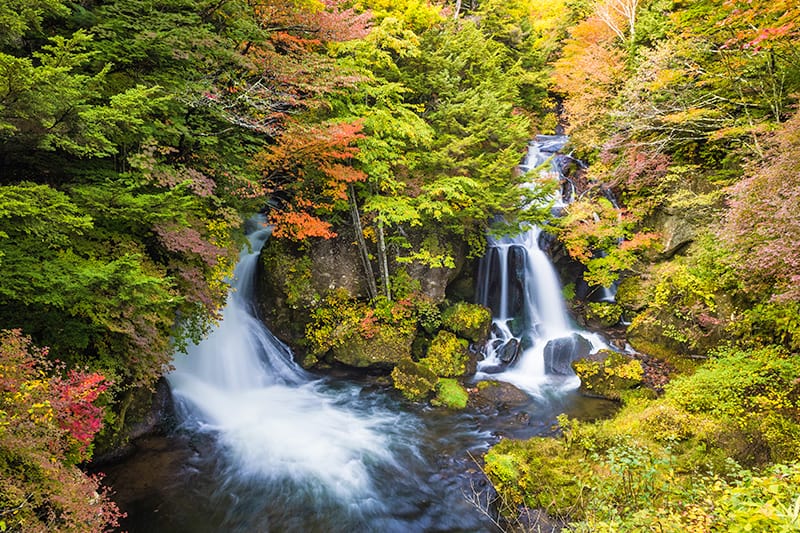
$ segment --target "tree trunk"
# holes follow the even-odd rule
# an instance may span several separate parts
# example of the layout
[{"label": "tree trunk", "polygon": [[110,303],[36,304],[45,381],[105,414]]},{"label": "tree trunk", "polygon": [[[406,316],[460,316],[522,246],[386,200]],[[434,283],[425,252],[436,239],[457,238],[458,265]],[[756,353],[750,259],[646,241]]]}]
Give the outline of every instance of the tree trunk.
[{"label": "tree trunk", "polygon": [[381,278],[383,291],[386,298],[391,301],[392,298],[389,278],[388,263],[384,236],[383,225],[380,220],[378,223],[378,244],[379,260],[381,271]]},{"label": "tree trunk", "polygon": [[366,278],[369,297],[372,299],[376,298],[378,293],[374,275],[369,257],[369,254],[363,234],[363,230],[358,209],[356,196],[353,185],[349,185],[349,193],[351,205],[351,215],[353,220],[356,237]]}]

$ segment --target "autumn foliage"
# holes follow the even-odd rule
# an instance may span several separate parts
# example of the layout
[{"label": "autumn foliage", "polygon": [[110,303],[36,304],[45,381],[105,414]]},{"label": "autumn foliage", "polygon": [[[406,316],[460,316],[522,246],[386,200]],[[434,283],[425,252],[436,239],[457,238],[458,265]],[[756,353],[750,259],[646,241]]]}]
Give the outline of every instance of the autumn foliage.
[{"label": "autumn foliage", "polygon": [[330,214],[337,204],[347,202],[348,185],[366,180],[366,175],[349,164],[358,152],[355,142],[363,137],[360,122],[323,124],[319,126],[307,126],[296,122],[291,124],[279,139],[278,144],[265,150],[256,157],[255,164],[262,171],[268,191],[283,199],[282,203],[270,212],[270,222],[275,225],[274,235],[279,238],[290,238],[300,240],[310,237],[329,238],[335,236],[330,223],[321,217],[326,214]]},{"label": "autumn foliage", "polygon": [[121,515],[95,477],[86,475],[75,464],[89,457],[91,440],[102,427],[103,409],[98,403],[109,384],[101,374],[72,370],[63,377],[50,374],[55,369],[46,361],[47,350],[34,347],[29,339],[16,330],[0,332],[0,530],[40,532],[50,531],[89,532],[109,531],[115,527]]}]

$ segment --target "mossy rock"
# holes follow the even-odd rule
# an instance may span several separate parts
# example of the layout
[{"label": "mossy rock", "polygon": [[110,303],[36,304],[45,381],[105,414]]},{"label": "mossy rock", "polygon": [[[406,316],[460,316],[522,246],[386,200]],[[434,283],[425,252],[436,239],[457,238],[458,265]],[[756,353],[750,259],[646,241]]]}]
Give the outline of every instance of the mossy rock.
[{"label": "mossy rock", "polygon": [[635,276],[631,276],[623,279],[618,286],[615,298],[618,304],[628,311],[634,312],[638,312],[643,310],[647,307],[651,300],[649,291],[641,277]]},{"label": "mossy rock", "polygon": [[332,354],[334,361],[350,366],[360,368],[367,368],[371,367],[384,368],[392,367],[399,362],[411,358],[411,346],[413,339],[413,335],[403,334],[388,326],[382,326],[370,339],[356,333],[351,335],[340,344],[332,349]]},{"label": "mossy rock", "polygon": [[463,375],[467,373],[469,365],[468,341],[459,338],[454,334],[448,331],[440,331],[431,342],[428,348],[426,357],[420,360],[420,364],[426,367],[438,376],[447,377],[454,377]]},{"label": "mossy rock", "polygon": [[606,302],[589,302],[585,309],[585,313],[586,323],[592,327],[606,328],[614,326],[619,323],[622,317],[623,307],[616,303]]},{"label": "mossy rock", "polygon": [[463,302],[459,302],[445,309],[442,313],[442,327],[464,338],[477,343],[484,342],[488,337],[492,321],[491,311],[487,308],[480,305]]},{"label": "mossy rock", "polygon": [[535,437],[524,441],[505,439],[490,449],[484,457],[486,473],[500,496],[500,512],[506,516],[516,517],[520,506],[546,510],[549,515],[560,517],[580,518],[580,508],[577,504],[582,498],[588,475],[585,464],[580,457],[572,455],[562,441],[546,437]]},{"label": "mossy rock", "polygon": [[466,407],[469,396],[466,390],[456,379],[448,378],[443,378],[438,381],[436,388],[437,392],[435,398],[430,402],[436,406],[441,406],[456,410],[463,409]]},{"label": "mossy rock", "polygon": [[518,407],[530,403],[531,399],[529,395],[515,386],[509,383],[500,381],[488,380],[488,381],[479,381],[470,399],[470,404],[478,410],[489,412]]},{"label": "mossy rock", "polygon": [[641,363],[628,355],[608,350],[600,350],[600,351],[572,363],[572,367],[581,380],[581,391],[585,394],[592,396],[597,396],[613,400],[620,400],[623,392],[642,385],[644,373]]},{"label": "mossy rock", "polygon": [[678,325],[669,322],[665,322],[656,317],[655,312],[645,311],[634,318],[626,332],[627,339],[630,345],[637,351],[668,362],[674,366],[680,373],[691,373],[697,366],[696,362],[682,355],[691,352],[687,344],[688,341],[683,339],[682,328]]},{"label": "mossy rock", "polygon": [[438,379],[434,373],[424,366],[409,359],[404,359],[398,363],[392,371],[391,376],[394,387],[398,390],[408,399],[414,401],[418,401],[425,400],[436,387]]}]

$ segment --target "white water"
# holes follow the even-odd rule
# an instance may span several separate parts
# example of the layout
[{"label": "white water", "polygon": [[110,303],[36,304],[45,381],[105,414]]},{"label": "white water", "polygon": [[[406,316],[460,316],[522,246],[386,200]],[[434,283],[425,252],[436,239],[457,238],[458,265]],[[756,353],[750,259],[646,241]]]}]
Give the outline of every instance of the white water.
[{"label": "white water", "polygon": [[[490,238],[480,281],[479,300],[483,304],[493,308],[493,332],[485,358],[478,366],[478,379],[497,379],[509,382],[535,396],[543,396],[547,390],[570,390],[578,387],[580,382],[576,375],[556,375],[546,372],[545,351],[548,342],[578,334],[591,343],[591,352],[607,347],[600,337],[594,334],[577,330],[571,325],[562,294],[560,282],[549,258],[539,245],[541,228],[531,227],[516,237]],[[543,165],[566,143],[566,136],[543,136],[530,143],[527,155],[520,167],[526,173]],[[500,359],[499,349],[512,338],[520,342],[522,350],[514,363],[507,366]],[[541,172],[545,175],[557,179],[562,175],[554,161],[549,167]],[[564,206],[560,193],[555,199],[556,206]],[[492,294],[499,291],[499,297]]]},{"label": "white water", "polygon": [[243,251],[235,271],[231,292],[220,323],[204,341],[190,347],[187,355],[177,354],[174,361],[175,370],[167,376],[186,426],[216,436],[230,468],[237,478],[258,478],[288,480],[324,493],[325,497],[353,503],[368,500],[373,491],[369,467],[376,465],[391,467],[393,460],[388,439],[396,431],[413,431],[408,420],[385,409],[342,404],[342,392],[327,392],[321,381],[315,381],[293,361],[289,349],[275,338],[254,315],[252,303],[253,281],[259,253],[270,231],[263,227],[249,236],[252,249]]}]

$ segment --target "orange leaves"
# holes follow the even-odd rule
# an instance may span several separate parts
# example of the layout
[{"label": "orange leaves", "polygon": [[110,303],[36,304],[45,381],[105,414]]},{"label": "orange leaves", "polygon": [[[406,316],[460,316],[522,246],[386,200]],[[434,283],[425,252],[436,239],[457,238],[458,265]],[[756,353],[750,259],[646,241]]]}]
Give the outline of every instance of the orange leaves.
[{"label": "orange leaves", "polygon": [[313,237],[317,237],[326,239],[335,237],[336,233],[331,230],[331,224],[320,219],[320,218],[306,212],[288,211],[274,211],[270,213],[270,223],[274,225],[273,236],[277,238],[288,238],[296,240],[302,240]]},{"label": "orange leaves", "polygon": [[331,212],[337,203],[347,201],[347,188],[349,184],[366,180],[366,174],[350,165],[350,161],[358,152],[355,142],[363,137],[360,121],[346,123],[329,123],[314,127],[293,122],[279,139],[278,144],[256,156],[255,164],[263,173],[267,189],[277,196],[287,199],[281,209],[273,211],[269,216],[275,227],[274,236],[300,240],[310,237],[330,238],[334,236],[330,224],[321,220],[319,215]]}]

